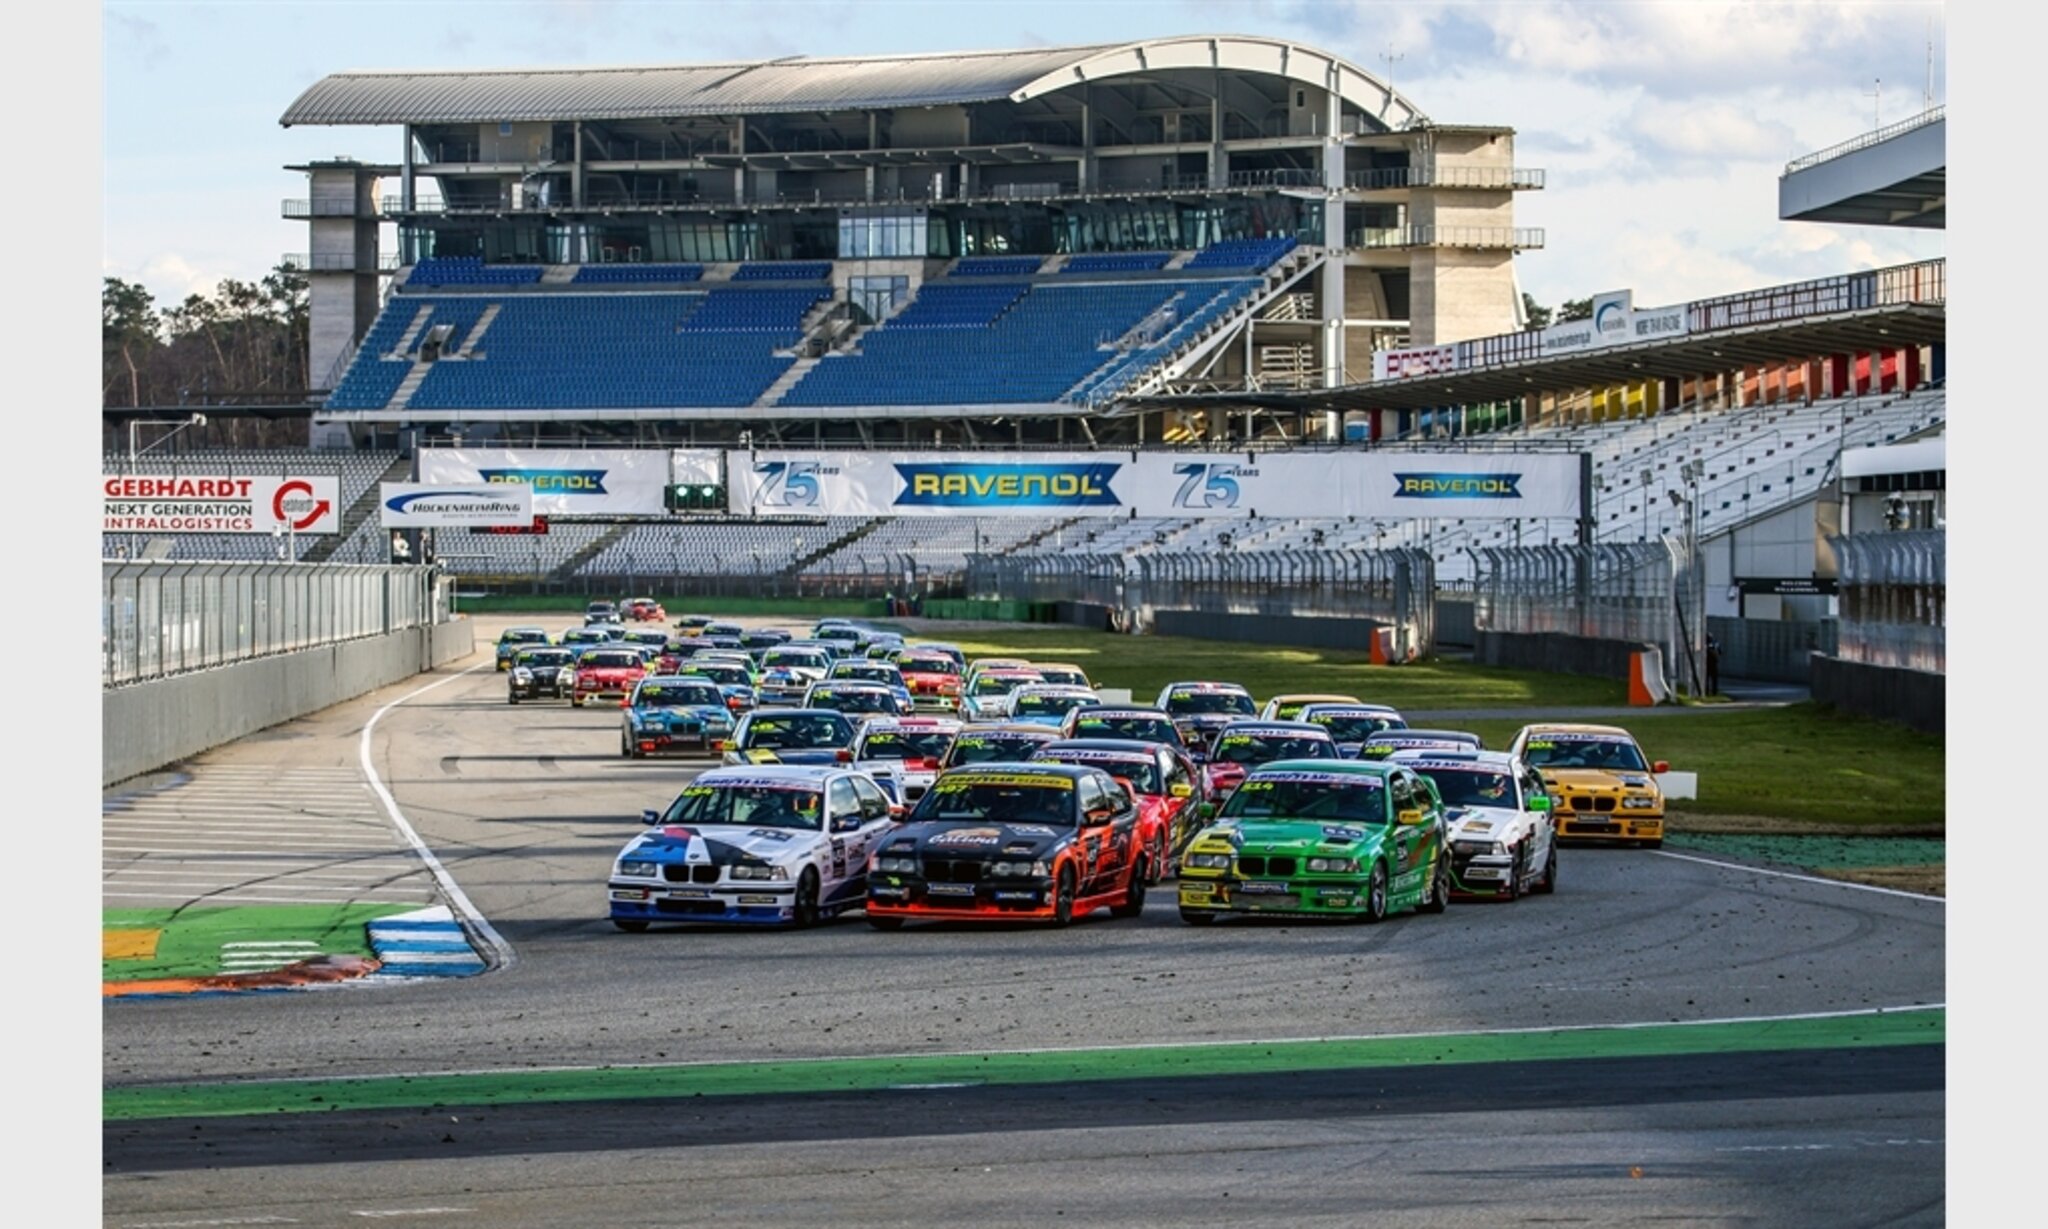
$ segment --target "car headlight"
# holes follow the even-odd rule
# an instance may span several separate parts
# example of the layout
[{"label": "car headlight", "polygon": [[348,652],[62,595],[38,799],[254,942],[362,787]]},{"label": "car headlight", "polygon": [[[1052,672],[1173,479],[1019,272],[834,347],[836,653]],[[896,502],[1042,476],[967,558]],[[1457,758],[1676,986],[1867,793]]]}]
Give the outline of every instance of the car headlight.
[{"label": "car headlight", "polygon": [[1623,798],[1621,806],[1625,809],[1654,809],[1658,804],[1656,797],[1636,795],[1631,795]]},{"label": "car headlight", "polygon": [[1015,860],[994,862],[990,867],[990,877],[1004,878],[1037,876],[1042,878],[1050,875],[1049,865],[1044,861],[1033,861]]},{"label": "car headlight", "polygon": [[616,873],[621,876],[628,877],[651,877],[657,873],[657,864],[650,861],[635,861],[619,861]]},{"label": "car headlight", "polygon": [[736,880],[777,880],[789,878],[787,869],[781,866],[767,865],[737,864],[729,867],[729,877]]},{"label": "car headlight", "polygon": [[1205,854],[1200,853],[1190,855],[1185,859],[1186,865],[1194,868],[1223,870],[1229,867],[1231,860],[1231,855],[1225,854]]},{"label": "car headlight", "polygon": [[876,859],[874,865],[876,871],[887,873],[916,873],[918,868],[916,859],[912,857],[884,856]]},{"label": "car headlight", "polygon": [[1307,860],[1307,869],[1313,873],[1355,873],[1358,868],[1357,860],[1346,858],[1327,858],[1318,857]]}]

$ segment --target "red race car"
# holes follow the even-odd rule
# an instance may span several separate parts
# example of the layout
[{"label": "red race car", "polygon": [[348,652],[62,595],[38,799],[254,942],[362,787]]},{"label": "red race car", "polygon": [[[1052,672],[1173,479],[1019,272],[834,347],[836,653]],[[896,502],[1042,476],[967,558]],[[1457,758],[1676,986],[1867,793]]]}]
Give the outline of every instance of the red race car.
[{"label": "red race car", "polygon": [[1181,752],[1160,743],[1110,739],[1081,739],[1050,742],[1033,754],[1033,761],[1083,765],[1106,770],[1130,791],[1138,807],[1140,844],[1150,852],[1148,871],[1154,884],[1171,871],[1178,850],[1198,829],[1200,779],[1192,763]]},{"label": "red race car", "polygon": [[1220,807],[1254,767],[1279,760],[1336,759],[1341,757],[1328,728],[1310,723],[1254,720],[1233,722],[1219,730],[1210,746],[1204,772],[1209,793]]},{"label": "red race car", "polygon": [[652,621],[659,622],[666,622],[666,612],[662,605],[652,597],[637,597],[628,599],[623,605],[623,616],[627,621],[640,622]]},{"label": "red race car", "polygon": [[911,695],[915,710],[921,713],[939,713],[951,715],[957,711],[962,681],[962,667],[948,655],[936,650],[913,647],[898,652],[893,659]]},{"label": "red race car", "polygon": [[588,701],[611,699],[624,704],[638,683],[647,673],[647,659],[636,649],[623,646],[615,648],[594,648],[585,650],[576,662],[574,682],[570,695],[572,706],[581,707]]}]

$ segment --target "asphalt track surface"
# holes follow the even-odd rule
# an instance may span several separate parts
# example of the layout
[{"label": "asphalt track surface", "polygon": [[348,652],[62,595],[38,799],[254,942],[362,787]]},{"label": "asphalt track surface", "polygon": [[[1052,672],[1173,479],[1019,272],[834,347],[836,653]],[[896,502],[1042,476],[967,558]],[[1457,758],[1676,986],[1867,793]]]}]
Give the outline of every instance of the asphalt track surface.
[{"label": "asphalt track surface", "polygon": [[[733,1063],[737,1082],[719,1095],[595,1095],[570,1101],[488,1096],[315,1112],[109,1117],[103,1131],[106,1225],[352,1224],[381,1217],[458,1225],[900,1224],[1502,1224],[1938,1225],[1945,1221],[1943,1044],[1837,1044],[1648,1047],[1625,1055],[1544,1043],[1604,1028],[1842,1016],[1944,1003],[1944,903],[1667,852],[1566,848],[1557,894],[1360,926],[1274,923],[1184,927],[1164,891],[1132,922],[1097,914],[1067,930],[923,925],[883,934],[850,917],[806,933],[695,928],[622,935],[604,917],[604,875],[644,809],[664,804],[699,765],[620,759],[617,709],[508,704],[484,653],[467,662],[200,757],[189,771],[264,769],[281,782],[367,761],[500,962],[482,977],[255,995],[109,1002],[103,1013],[103,1078],[109,1097],[272,1081],[359,1081],[387,1087],[450,1072],[457,1090],[520,1074]],[[797,1091],[745,1074],[792,1060],[1086,1050],[1209,1043],[1475,1035],[1495,1038],[1489,1060],[1165,1075],[1149,1067],[1007,1084],[951,1079]],[[479,643],[515,620],[479,620]]]}]

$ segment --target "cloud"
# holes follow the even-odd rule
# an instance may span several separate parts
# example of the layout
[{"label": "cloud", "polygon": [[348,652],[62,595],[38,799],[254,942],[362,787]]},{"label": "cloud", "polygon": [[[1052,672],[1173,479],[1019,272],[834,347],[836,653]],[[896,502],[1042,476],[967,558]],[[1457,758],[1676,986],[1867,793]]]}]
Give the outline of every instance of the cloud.
[{"label": "cloud", "polygon": [[110,59],[117,54],[125,57],[124,62],[147,70],[163,66],[170,58],[170,47],[161,29],[155,22],[112,9],[103,9],[106,51]]},{"label": "cloud", "polygon": [[1653,100],[1630,109],[1623,130],[1631,136],[1637,149],[1654,162],[1661,153],[1682,160],[1707,159],[1778,162],[1798,143],[1793,129],[1782,121],[1762,119],[1741,102],[1691,102],[1681,103]]}]

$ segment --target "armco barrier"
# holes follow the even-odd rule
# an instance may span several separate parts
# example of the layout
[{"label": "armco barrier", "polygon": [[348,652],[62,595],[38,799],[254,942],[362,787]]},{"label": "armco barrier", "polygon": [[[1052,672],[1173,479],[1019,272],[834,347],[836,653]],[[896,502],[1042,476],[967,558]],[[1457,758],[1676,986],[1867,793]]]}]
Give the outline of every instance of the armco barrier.
[{"label": "armco barrier", "polygon": [[103,786],[149,772],[268,727],[316,712],[475,652],[474,626],[468,619],[457,619],[143,682],[102,692]]},{"label": "armco barrier", "polygon": [[1945,733],[1945,674],[1857,662],[1817,653],[1811,659],[1811,693],[1814,701],[1847,712],[1896,723],[1928,733]]}]

